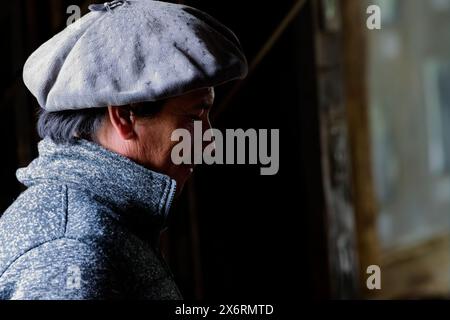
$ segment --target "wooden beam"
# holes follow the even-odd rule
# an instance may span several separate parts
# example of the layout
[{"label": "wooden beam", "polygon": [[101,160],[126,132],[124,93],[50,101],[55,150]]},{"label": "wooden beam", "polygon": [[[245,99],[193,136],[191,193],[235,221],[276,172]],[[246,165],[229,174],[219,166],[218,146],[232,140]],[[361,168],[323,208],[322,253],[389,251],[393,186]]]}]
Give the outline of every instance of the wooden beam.
[{"label": "wooden beam", "polygon": [[370,297],[373,293],[367,289],[366,282],[367,275],[366,270],[369,265],[380,265],[380,251],[376,228],[377,208],[372,169],[369,116],[369,109],[367,93],[367,48],[363,5],[361,1],[342,0],[342,11],[344,34],[344,56],[345,90],[352,165],[354,204],[356,223],[360,272],[360,285],[363,295]]}]

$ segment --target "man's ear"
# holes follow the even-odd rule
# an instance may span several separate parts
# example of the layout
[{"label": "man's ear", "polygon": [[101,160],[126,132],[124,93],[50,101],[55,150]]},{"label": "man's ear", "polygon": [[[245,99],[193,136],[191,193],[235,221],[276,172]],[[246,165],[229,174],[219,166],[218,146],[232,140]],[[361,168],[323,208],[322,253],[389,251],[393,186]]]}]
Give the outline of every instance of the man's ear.
[{"label": "man's ear", "polygon": [[109,118],[116,131],[123,139],[127,140],[131,139],[135,137],[134,124],[135,124],[134,117],[129,109],[125,108],[126,107],[109,106],[108,109]]}]

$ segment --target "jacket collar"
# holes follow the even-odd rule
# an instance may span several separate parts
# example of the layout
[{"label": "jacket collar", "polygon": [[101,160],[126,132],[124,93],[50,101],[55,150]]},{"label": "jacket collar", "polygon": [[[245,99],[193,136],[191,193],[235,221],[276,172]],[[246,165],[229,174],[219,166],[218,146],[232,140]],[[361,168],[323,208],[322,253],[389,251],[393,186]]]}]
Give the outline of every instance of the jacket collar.
[{"label": "jacket collar", "polygon": [[167,176],[147,169],[125,157],[106,149],[95,143],[84,140],[80,140],[73,144],[56,144],[47,137],[38,144],[39,156],[26,168],[18,169],[17,174],[18,180],[28,187],[45,182],[56,182],[88,190],[97,196],[120,213],[131,215],[126,220],[132,218],[139,221],[156,218],[164,224],[167,218],[176,189],[176,182]]}]

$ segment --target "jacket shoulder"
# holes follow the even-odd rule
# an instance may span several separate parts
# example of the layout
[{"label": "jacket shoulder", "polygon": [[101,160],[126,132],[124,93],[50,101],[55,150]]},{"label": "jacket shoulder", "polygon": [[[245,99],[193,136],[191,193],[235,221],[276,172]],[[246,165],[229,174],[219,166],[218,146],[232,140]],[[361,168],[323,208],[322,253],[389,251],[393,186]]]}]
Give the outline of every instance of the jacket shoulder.
[{"label": "jacket shoulder", "polygon": [[4,213],[0,219],[0,275],[5,272],[5,269],[15,260],[20,256],[31,249],[45,243],[64,236],[67,220],[67,188],[63,185],[41,185],[31,187],[22,193],[16,200]]},{"label": "jacket shoulder", "polygon": [[33,299],[55,300],[74,299],[110,299],[119,298],[121,293],[120,283],[117,277],[117,272],[107,257],[102,251],[100,247],[92,246],[75,239],[61,238],[46,242],[29,250],[17,258],[5,271],[0,277],[0,299]]}]

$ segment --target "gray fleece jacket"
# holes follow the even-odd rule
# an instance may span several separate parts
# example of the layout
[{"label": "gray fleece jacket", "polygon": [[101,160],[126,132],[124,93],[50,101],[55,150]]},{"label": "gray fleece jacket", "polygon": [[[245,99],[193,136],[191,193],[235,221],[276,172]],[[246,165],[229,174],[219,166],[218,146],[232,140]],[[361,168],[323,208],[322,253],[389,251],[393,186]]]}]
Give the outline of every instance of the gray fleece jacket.
[{"label": "gray fleece jacket", "polygon": [[85,140],[72,144],[57,145],[47,138],[39,143],[39,157],[26,168],[17,170],[18,180],[28,187],[0,218],[0,299],[152,299],[161,300],[182,298],[170,272],[159,251],[159,236],[170,208],[176,187],[175,181],[166,176],[150,171],[126,158]]}]

